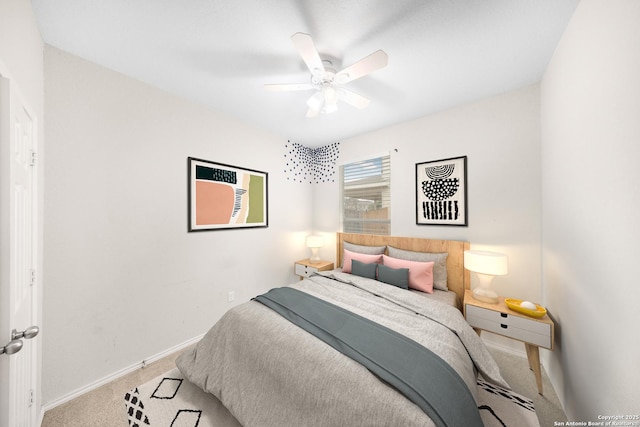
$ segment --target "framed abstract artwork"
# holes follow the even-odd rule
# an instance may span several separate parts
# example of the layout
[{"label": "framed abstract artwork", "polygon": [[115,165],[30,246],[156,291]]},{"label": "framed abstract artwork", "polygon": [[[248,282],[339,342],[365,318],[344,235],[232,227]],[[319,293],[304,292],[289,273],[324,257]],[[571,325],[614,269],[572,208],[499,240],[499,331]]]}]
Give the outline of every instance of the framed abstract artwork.
[{"label": "framed abstract artwork", "polygon": [[420,163],[416,163],[416,224],[421,225],[440,225],[467,226],[468,217],[467,206],[467,156],[458,157]]},{"label": "framed abstract artwork", "polygon": [[189,200],[188,209],[189,223],[188,232],[241,228],[268,227],[268,173],[190,157],[188,157],[188,188]]}]

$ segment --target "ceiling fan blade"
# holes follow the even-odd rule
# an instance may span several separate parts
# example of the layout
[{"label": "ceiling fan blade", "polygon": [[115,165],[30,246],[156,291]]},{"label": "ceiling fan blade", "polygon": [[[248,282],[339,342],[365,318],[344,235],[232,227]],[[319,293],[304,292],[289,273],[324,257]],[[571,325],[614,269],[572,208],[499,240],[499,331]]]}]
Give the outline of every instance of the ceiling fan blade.
[{"label": "ceiling fan blade", "polygon": [[343,84],[359,78],[387,66],[388,62],[388,56],[383,50],[378,50],[350,66],[342,70],[336,74],[336,79],[339,84]]},{"label": "ceiling fan blade", "polygon": [[298,84],[295,83],[291,84],[265,84],[264,89],[268,91],[296,91],[313,89],[315,87],[309,83],[302,83]]},{"label": "ceiling fan blade", "polygon": [[307,66],[313,75],[319,74],[324,72],[324,66],[312,39],[309,34],[298,32],[291,36],[293,43]]},{"label": "ceiling fan blade", "polygon": [[370,99],[351,91],[341,88],[338,92],[339,99],[359,109],[363,109],[367,107],[370,103]]}]

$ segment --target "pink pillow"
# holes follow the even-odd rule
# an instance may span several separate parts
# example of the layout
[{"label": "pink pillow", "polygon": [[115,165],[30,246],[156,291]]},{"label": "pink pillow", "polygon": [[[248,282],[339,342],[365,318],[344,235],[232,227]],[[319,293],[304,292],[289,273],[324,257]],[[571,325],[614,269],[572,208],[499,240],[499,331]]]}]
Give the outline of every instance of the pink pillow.
[{"label": "pink pillow", "polygon": [[428,293],[433,293],[433,272],[434,262],[421,262],[398,259],[383,255],[383,264],[392,268],[405,268],[409,269],[409,287],[418,290]]},{"label": "pink pillow", "polygon": [[382,260],[382,255],[375,255],[363,254],[349,251],[345,249],[343,257],[343,264],[342,271],[346,273],[352,273],[352,260],[357,260],[364,263],[376,263],[380,264]]}]

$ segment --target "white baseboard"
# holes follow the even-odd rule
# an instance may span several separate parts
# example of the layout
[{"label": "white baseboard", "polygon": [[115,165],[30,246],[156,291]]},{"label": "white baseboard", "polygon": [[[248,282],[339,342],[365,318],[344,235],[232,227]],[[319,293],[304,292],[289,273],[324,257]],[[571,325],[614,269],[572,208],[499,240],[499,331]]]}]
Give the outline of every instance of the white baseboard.
[{"label": "white baseboard", "polygon": [[43,405],[42,410],[42,416],[47,411],[76,398],[101,386],[111,382],[119,378],[158,360],[192,345],[201,340],[204,335],[204,333],[189,340],[158,353],[130,366],[124,368],[89,384],[73,391],[61,397]]}]

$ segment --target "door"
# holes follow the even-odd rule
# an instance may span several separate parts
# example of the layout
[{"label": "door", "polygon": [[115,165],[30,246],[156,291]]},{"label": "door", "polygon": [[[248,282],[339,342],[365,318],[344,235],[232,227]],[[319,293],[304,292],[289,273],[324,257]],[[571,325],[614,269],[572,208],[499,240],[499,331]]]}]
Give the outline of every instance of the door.
[{"label": "door", "polygon": [[[30,328],[37,324],[38,289],[36,280],[37,250],[37,204],[35,151],[36,143],[36,130],[35,119],[23,103],[11,81],[0,76],[0,200],[0,226],[1,242],[0,263],[1,267],[0,288],[0,346],[5,346],[4,354],[0,354],[0,426],[32,427],[37,424],[38,413],[34,400],[39,388],[37,372],[37,347],[39,339],[33,339],[37,333],[37,328]],[[17,350],[16,342],[22,342],[22,347]]]}]

